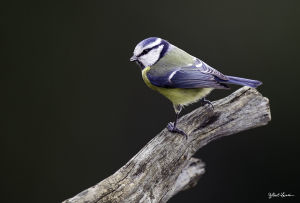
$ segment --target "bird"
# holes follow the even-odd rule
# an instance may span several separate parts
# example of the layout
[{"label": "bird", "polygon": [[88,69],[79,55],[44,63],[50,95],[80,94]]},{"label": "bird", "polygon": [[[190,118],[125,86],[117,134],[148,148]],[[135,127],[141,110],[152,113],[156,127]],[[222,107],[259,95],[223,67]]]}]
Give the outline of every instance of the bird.
[{"label": "bird", "polygon": [[167,128],[170,132],[184,135],[187,139],[187,134],[182,130],[177,127],[178,117],[184,106],[194,103],[200,100],[203,105],[208,104],[213,107],[212,103],[205,97],[214,89],[229,89],[228,84],[233,84],[255,88],[261,85],[261,81],[225,75],[207,64],[203,61],[170,43],[168,41],[158,37],[150,37],[143,40],[136,45],[133,52],[133,56],[129,60],[135,62],[141,67],[142,77],[148,87],[160,93],[172,102],[176,117],[174,122],[170,122],[167,124]]}]

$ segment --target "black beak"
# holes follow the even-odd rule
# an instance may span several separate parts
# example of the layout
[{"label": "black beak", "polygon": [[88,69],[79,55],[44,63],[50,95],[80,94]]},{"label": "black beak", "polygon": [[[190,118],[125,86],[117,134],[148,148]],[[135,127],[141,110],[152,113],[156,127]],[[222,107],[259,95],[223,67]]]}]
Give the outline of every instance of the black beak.
[{"label": "black beak", "polygon": [[137,57],[136,56],[132,56],[130,59],[130,61],[136,61],[137,59]]}]

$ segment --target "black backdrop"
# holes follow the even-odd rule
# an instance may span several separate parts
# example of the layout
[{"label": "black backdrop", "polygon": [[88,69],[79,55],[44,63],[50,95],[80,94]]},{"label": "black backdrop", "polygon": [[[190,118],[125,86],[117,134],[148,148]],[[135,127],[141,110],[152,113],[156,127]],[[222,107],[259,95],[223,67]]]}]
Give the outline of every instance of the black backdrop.
[{"label": "black backdrop", "polygon": [[[136,65],[129,62],[134,46],[141,40],[150,36],[159,36],[168,40],[226,74],[246,77],[261,80],[265,84],[258,89],[271,100],[272,120],[269,125],[218,140],[201,149],[196,155],[204,160],[207,165],[207,172],[195,188],[177,195],[169,202],[270,202],[267,197],[267,192],[284,192],[296,195],[296,197],[283,199],[283,201],[293,201],[300,195],[297,185],[299,181],[299,134],[298,130],[299,118],[299,3],[295,1],[241,1],[237,0],[221,1],[107,1],[64,1],[52,2],[12,1],[1,6],[1,125],[1,202],[58,202],[70,197],[105,178],[113,173],[124,164],[136,153],[174,117],[172,106],[165,98],[147,88],[141,79],[140,70]],[[208,98],[212,100],[221,98],[229,94],[238,87],[234,87],[229,91],[215,90]],[[200,104],[196,104],[184,110],[186,113]]]}]

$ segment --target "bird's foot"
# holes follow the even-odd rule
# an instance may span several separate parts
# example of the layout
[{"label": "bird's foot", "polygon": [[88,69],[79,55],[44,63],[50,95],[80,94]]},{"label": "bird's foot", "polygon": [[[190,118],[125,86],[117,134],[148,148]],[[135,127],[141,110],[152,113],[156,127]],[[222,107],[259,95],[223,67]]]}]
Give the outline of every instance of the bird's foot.
[{"label": "bird's foot", "polygon": [[183,130],[179,129],[175,126],[174,127],[174,123],[173,122],[169,122],[167,126],[167,128],[169,131],[170,132],[177,133],[185,136],[186,140],[187,139],[187,135]]},{"label": "bird's foot", "polygon": [[212,110],[214,110],[214,106],[213,106],[212,102],[211,102],[205,98],[202,98],[200,101],[203,106],[206,104],[209,104],[211,106]]}]

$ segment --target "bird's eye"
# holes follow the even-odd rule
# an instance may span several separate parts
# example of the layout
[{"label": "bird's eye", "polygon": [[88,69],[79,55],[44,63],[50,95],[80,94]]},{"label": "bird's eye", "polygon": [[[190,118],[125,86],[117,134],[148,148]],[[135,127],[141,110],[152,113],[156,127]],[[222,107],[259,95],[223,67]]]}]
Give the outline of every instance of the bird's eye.
[{"label": "bird's eye", "polygon": [[142,55],[144,55],[148,53],[151,49],[149,48],[144,50],[143,49]]},{"label": "bird's eye", "polygon": [[145,49],[141,52],[143,53],[141,53],[136,57],[138,57],[142,56],[146,54],[150,51],[151,51],[151,48],[147,48],[149,49]]}]

